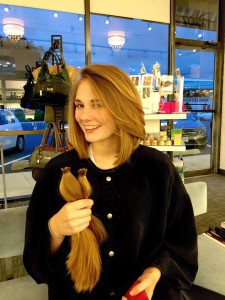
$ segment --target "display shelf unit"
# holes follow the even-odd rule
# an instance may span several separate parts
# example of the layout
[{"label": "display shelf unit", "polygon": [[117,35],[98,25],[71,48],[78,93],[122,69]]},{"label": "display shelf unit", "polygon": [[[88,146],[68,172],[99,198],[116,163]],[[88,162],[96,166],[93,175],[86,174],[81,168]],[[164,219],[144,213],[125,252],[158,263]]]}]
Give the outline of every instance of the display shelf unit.
[{"label": "display shelf unit", "polygon": [[5,106],[5,108],[11,108],[11,107],[15,108],[19,108],[20,106],[21,97],[22,97],[24,93],[24,89],[23,87],[26,83],[26,81],[21,79],[9,80],[5,79],[1,79],[0,82],[0,100],[1,98],[0,104]]},{"label": "display shelf unit", "polygon": [[[145,117],[145,128],[147,133],[155,133],[160,132],[160,120],[169,120],[186,119],[186,113],[179,113],[163,114],[159,114],[155,113],[157,114],[146,114]],[[157,149],[164,152],[172,152],[176,151],[177,152],[181,152],[186,150],[185,144],[183,142],[182,145],[162,146],[148,146]]]},{"label": "display shelf unit", "polygon": [[146,114],[145,116],[145,120],[157,120],[168,119],[166,120],[171,119],[186,119],[186,113],[172,113],[168,114],[162,113],[155,113],[153,114]]},{"label": "display shelf unit", "polygon": [[163,152],[172,152],[176,151],[178,152],[182,152],[186,150],[186,148],[184,144],[180,145],[172,146],[148,146],[156,149],[157,149]]}]

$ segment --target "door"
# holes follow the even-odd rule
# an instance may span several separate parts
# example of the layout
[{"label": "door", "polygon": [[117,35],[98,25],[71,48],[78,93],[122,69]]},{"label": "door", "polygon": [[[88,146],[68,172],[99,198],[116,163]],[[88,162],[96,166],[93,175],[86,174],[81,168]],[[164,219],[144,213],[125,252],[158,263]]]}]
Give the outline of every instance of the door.
[{"label": "door", "polygon": [[212,138],[213,116],[215,114],[214,105],[215,100],[214,95],[214,76],[215,70],[214,70],[216,55],[216,51],[208,51],[192,47],[186,48],[179,47],[176,50],[175,62],[176,68],[179,68],[182,76],[184,76],[184,85],[183,98],[185,110],[187,113],[187,119],[180,124],[183,131],[183,137],[186,147],[186,151],[182,155],[185,167],[185,171],[193,171],[211,169]]}]

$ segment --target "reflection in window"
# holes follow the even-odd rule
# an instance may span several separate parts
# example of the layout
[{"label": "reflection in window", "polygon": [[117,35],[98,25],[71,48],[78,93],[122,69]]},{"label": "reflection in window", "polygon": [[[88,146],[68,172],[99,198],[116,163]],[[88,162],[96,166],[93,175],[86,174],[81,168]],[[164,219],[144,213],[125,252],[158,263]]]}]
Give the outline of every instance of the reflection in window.
[{"label": "reflection in window", "polygon": [[176,0],[176,37],[179,38],[189,39],[201,41],[217,41],[218,12],[218,6],[219,8],[218,0],[214,0],[210,1],[206,0],[201,0],[196,2],[195,0],[189,0],[185,1],[181,0]]},{"label": "reflection in window", "polygon": [[[62,36],[62,46],[63,54],[67,64],[78,67],[79,68],[85,66],[84,22],[81,15],[72,13],[60,12],[57,18],[53,16],[55,11],[40,9],[23,7],[10,5],[10,11],[4,11],[5,5],[0,5],[0,19],[5,23],[17,20],[22,27],[21,35],[12,36],[12,32],[7,31],[3,24],[0,27],[0,103],[2,108],[13,110],[21,109],[20,104],[21,98],[25,92],[23,87],[26,83],[25,70],[25,65],[29,65],[31,68],[39,66],[43,57],[45,51],[49,49],[51,45],[51,36]],[[24,116],[23,121],[28,121],[32,120],[39,121],[43,120],[43,114],[38,110],[35,112],[28,109],[22,109]],[[19,25],[15,23],[14,25]]]},{"label": "reflection in window", "polygon": [[40,61],[44,53],[51,45],[51,35],[62,35],[63,47],[63,53],[67,64],[79,67],[83,67],[85,65],[84,22],[79,20],[80,15],[71,13],[61,12],[58,17],[54,17],[54,11],[16,6],[10,6],[10,12],[4,12],[4,5],[0,5],[0,19],[3,20],[11,18],[23,20],[24,33],[20,39],[16,40],[10,39],[3,30],[3,26],[0,26],[0,70],[5,72],[3,74],[16,74],[25,70],[25,65],[27,64],[33,67]]},{"label": "reflection in window", "polygon": [[[0,105],[4,110],[4,120],[0,120],[0,125],[14,123],[9,126],[15,130],[19,128],[27,131],[44,129],[46,125],[44,121],[44,112],[40,110],[21,109],[20,105],[21,99],[24,93],[24,86],[26,82],[25,71],[25,64],[35,68],[40,63],[45,51],[49,49],[51,45],[51,36],[62,36],[63,54],[66,61],[67,65],[71,65],[79,68],[85,66],[84,22],[81,15],[62,12],[59,13],[57,18],[53,16],[55,11],[15,6],[11,5],[8,12],[4,11],[4,5],[0,5],[0,20],[7,19],[18,19],[22,20],[24,32],[20,38],[17,37],[11,38],[3,30],[3,23],[0,27]],[[18,160],[23,158],[25,153],[27,158],[33,151],[35,147],[41,143],[42,138],[42,134],[25,135],[25,152],[23,153],[17,153],[15,159]],[[11,114],[7,114],[7,110],[13,111],[20,122],[19,127],[13,126],[18,125],[13,118]],[[5,164],[10,165],[11,161],[10,155],[5,152]],[[8,137],[7,139],[0,136],[0,142],[13,139]],[[12,172],[11,167],[7,167],[7,172]],[[15,136],[14,139],[13,147],[15,147]],[[23,146],[24,148],[24,140],[22,140]]]},{"label": "reflection in window", "polygon": [[181,49],[177,49],[176,52],[176,67],[181,69],[181,73],[184,77],[184,92],[183,94],[184,98],[184,102],[186,110],[213,110],[213,100],[214,78],[214,67],[215,53],[213,52],[197,51]]},{"label": "reflection in window", "polygon": [[[109,63],[118,66],[131,75],[140,74],[141,66],[143,62],[147,73],[152,73],[153,65],[158,61],[160,65],[161,74],[168,74],[168,25],[144,21],[137,19],[129,19],[113,17],[110,17],[109,22],[104,23],[107,19],[107,16],[91,15],[91,32],[92,54],[92,63]],[[123,44],[120,49],[113,49],[113,47],[109,45],[109,36],[111,36],[112,32],[119,35],[118,37]]]}]

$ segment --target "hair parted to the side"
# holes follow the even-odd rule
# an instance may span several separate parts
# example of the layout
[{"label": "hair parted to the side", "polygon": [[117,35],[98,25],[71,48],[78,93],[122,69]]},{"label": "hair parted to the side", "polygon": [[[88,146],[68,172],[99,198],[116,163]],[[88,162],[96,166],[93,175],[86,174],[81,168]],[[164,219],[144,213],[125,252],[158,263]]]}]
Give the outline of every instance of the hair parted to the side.
[{"label": "hair parted to the side", "polygon": [[129,76],[122,70],[115,66],[103,64],[94,64],[83,68],[80,72],[79,77],[70,96],[69,105],[69,116],[68,120],[69,126],[69,141],[76,150],[81,158],[88,158],[88,144],[85,139],[84,135],[79,125],[75,119],[75,114],[74,101],[76,97],[76,92],[80,84],[83,80],[87,80],[91,86],[93,92],[112,116],[114,118],[116,125],[116,133],[119,137],[120,144],[119,147],[120,151],[115,162],[116,166],[128,160],[133,151],[138,147],[140,143],[145,137],[145,128],[144,113],[140,96]]},{"label": "hair parted to the side", "polygon": [[[99,251],[99,245],[106,239],[107,235],[104,226],[98,218],[92,215],[89,227],[77,234],[71,236],[71,248],[66,263],[67,269],[74,283],[74,287],[77,292],[91,292],[91,291],[99,280],[101,272],[101,257]],[[86,176],[87,169],[82,169],[78,170],[78,180],[71,172],[71,167],[65,167],[62,171],[63,174],[60,183],[59,190],[61,195],[68,203],[76,200],[89,198],[92,190]]]}]

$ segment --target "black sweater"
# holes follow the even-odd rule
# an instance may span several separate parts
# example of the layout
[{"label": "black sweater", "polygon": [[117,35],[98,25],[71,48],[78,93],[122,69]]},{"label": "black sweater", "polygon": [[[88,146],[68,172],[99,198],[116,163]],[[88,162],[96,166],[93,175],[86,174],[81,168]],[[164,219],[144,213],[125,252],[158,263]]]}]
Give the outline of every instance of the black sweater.
[{"label": "black sweater", "polygon": [[[122,296],[131,285],[142,273],[145,268],[152,266],[156,266],[161,270],[162,274],[160,281],[164,282],[176,289],[185,289],[190,287],[195,277],[197,270],[197,238],[192,206],[188,195],[178,173],[169,158],[164,154],[152,148],[141,145],[132,155],[129,161],[116,168],[108,170],[101,170],[94,165],[91,160],[80,160],[75,150],[69,151],[50,161],[44,169],[41,177],[36,184],[32,196],[27,213],[26,232],[24,254],[24,265],[29,274],[39,283],[47,283],[49,287],[49,299],[60,300],[86,299],[91,300],[103,300],[112,299],[120,300]],[[87,168],[87,177],[92,187],[93,192],[90,198],[95,201],[91,212],[102,221],[108,233],[108,238],[101,247],[102,264],[102,274],[99,282],[90,294],[78,294],[74,291],[73,286],[65,266],[66,257],[70,249],[69,243],[70,238],[66,237],[56,255],[50,255],[50,236],[47,223],[49,219],[66,203],[59,194],[59,184],[62,174],[61,167],[70,166],[73,174],[77,176],[78,169]],[[113,256],[109,255],[109,251],[113,251]]]}]

